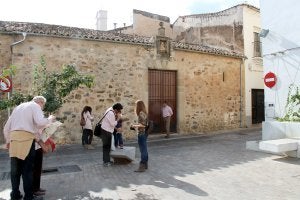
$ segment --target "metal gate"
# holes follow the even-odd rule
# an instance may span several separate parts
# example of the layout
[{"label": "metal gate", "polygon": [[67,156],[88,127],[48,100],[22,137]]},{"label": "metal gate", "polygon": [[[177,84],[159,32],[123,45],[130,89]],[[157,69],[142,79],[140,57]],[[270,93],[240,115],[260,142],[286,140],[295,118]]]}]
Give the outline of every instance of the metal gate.
[{"label": "metal gate", "polygon": [[149,81],[148,79],[149,87],[149,106],[148,104],[149,112],[149,117],[154,123],[153,133],[160,133],[164,131],[163,120],[161,113],[161,109],[164,102],[166,101],[173,110],[173,115],[171,119],[171,123],[170,130],[172,132],[176,132],[177,122],[177,114],[176,110],[177,106],[176,94],[177,76],[177,71],[161,70],[155,70],[149,69],[148,73]]}]

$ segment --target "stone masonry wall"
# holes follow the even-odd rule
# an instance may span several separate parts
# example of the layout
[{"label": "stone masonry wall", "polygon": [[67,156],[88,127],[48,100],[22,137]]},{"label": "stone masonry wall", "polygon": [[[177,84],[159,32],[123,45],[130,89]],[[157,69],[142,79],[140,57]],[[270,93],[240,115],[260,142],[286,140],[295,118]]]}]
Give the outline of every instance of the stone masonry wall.
[{"label": "stone masonry wall", "polygon": [[195,133],[226,129],[230,129],[239,127],[240,117],[241,87],[244,88],[244,84],[240,85],[240,63],[239,59],[224,57],[220,57],[213,55],[194,53],[182,51],[175,51],[174,62],[168,64],[167,70],[168,69],[178,70],[178,108],[179,122],[178,126],[180,132],[187,133]]},{"label": "stone masonry wall", "polygon": [[[90,74],[95,77],[95,85],[90,89],[82,87],[71,93],[63,106],[55,115],[64,122],[64,126],[56,136],[59,143],[81,143],[81,129],[79,125],[80,113],[84,105],[91,105],[97,122],[105,110],[115,102],[121,102],[124,107],[123,114],[131,119],[125,125],[125,138],[132,138],[136,137],[135,133],[129,130],[128,125],[136,119],[134,112],[135,100],[141,99],[148,103],[148,69],[176,70],[178,75],[177,85],[178,101],[177,114],[178,132],[185,134],[239,127],[240,105],[240,59],[236,58],[172,49],[172,58],[168,59],[162,58],[156,54],[156,48],[134,44],[127,44],[115,42],[104,42],[93,40],[76,39],[34,35],[27,35],[26,41],[13,47],[13,64],[17,66],[17,73],[13,80],[15,90],[30,91],[32,80],[32,70],[34,64],[39,64],[41,55],[45,55],[48,70],[53,71],[59,70],[63,64],[75,64],[81,73]],[[7,41],[12,42],[8,35],[0,34],[0,52],[7,52]],[[0,66],[7,65],[7,56],[0,58]],[[0,143],[3,138],[1,126]]]}]

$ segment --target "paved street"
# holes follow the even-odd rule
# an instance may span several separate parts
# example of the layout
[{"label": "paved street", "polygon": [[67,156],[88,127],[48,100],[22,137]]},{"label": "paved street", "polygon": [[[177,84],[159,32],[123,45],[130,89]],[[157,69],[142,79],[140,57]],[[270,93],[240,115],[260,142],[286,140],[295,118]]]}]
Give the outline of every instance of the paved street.
[{"label": "paved street", "polygon": [[[126,165],[114,165],[110,167],[103,167],[101,141],[97,145],[95,150],[85,150],[79,145],[70,145],[59,147],[56,152],[46,155],[44,159],[44,167],[48,172],[42,176],[42,187],[47,189],[46,200],[87,200],[91,199],[154,200],[203,200],[300,200],[300,160],[253,151],[246,150],[246,141],[257,140],[261,138],[261,129],[246,130],[238,130],[212,136],[198,136],[182,137],[173,135],[170,139],[164,139],[163,136],[149,138],[149,169],[144,173],[136,173],[132,171],[138,167],[139,153],[137,148],[136,162]],[[9,199],[10,185],[10,180],[5,178],[9,169],[9,160],[6,152],[0,149],[0,199]],[[137,146],[136,141],[127,142],[127,146]]]}]

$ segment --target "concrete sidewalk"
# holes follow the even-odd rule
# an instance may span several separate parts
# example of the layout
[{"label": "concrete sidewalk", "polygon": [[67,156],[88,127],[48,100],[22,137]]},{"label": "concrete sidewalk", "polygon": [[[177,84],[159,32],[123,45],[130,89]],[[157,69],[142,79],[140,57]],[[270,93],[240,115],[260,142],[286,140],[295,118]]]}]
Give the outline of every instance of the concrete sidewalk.
[{"label": "concrete sidewalk", "polygon": [[[149,169],[144,173],[136,173],[132,171],[138,167],[139,156],[138,147],[135,161],[127,165],[114,165],[110,167],[102,167],[102,151],[101,142],[97,143],[95,150],[85,150],[79,145],[66,145],[57,148],[56,152],[46,155],[44,159],[44,168],[48,171],[42,175],[42,187],[48,190],[44,198],[48,200],[64,199],[77,200],[102,199],[147,200],[172,200],[176,199],[189,200],[199,199],[212,200],[288,200],[300,200],[300,163],[298,159],[284,157],[258,152],[246,150],[246,141],[261,140],[261,128],[251,128],[223,132],[213,135],[193,135],[185,136],[173,134],[170,139],[165,139],[162,135],[149,137],[148,147],[149,155]],[[10,180],[6,178],[9,167],[9,160],[7,152],[0,151],[0,199],[9,199],[10,186]],[[137,146],[136,141],[126,141],[127,146]]]}]

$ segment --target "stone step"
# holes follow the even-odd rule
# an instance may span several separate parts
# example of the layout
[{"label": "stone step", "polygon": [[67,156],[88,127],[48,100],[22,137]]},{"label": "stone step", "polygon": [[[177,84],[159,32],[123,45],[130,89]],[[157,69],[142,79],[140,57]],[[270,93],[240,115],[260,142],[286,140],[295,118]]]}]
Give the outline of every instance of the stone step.
[{"label": "stone step", "polygon": [[285,138],[285,139],[268,140],[262,141],[259,142],[259,149],[266,151],[277,153],[281,153],[285,152],[294,151],[298,149],[298,145],[300,144],[300,140],[296,139]]},{"label": "stone step", "polygon": [[134,161],[135,159],[136,148],[135,147],[125,146],[124,145],[123,149],[117,148],[114,150],[110,152],[110,156],[114,159],[115,162],[124,163]]}]

